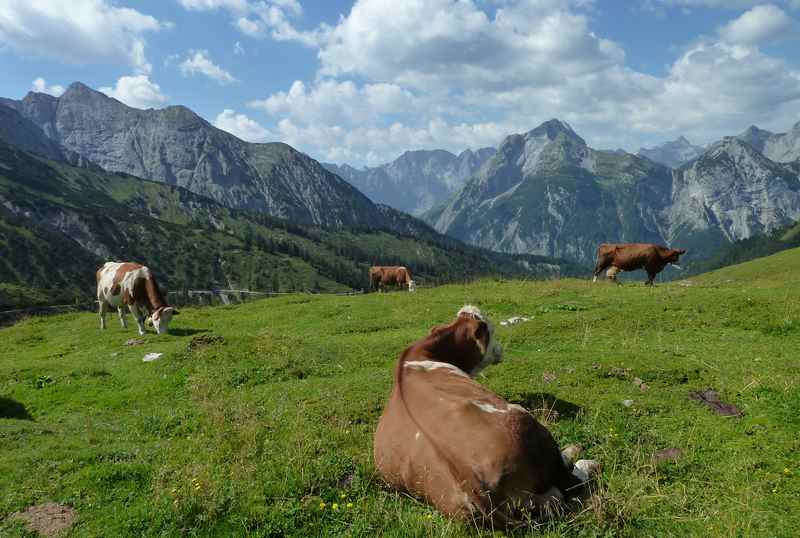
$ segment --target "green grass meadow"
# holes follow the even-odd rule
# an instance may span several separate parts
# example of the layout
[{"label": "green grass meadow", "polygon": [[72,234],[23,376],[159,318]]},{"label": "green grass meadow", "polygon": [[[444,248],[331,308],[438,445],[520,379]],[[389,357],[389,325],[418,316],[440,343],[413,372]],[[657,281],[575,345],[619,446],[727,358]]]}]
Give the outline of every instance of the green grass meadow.
[{"label": "green grass meadow", "polygon": [[[0,330],[0,537],[28,536],[24,526],[7,515],[47,501],[69,504],[80,514],[69,536],[545,536],[798,536],[800,521],[800,251],[794,250],[685,281],[649,287],[631,282],[620,286],[573,279],[534,282],[495,281],[362,296],[293,295],[235,306],[184,309],[167,336],[146,335],[144,345],[123,345],[137,334],[131,317],[126,331],[112,315],[106,332],[100,332],[97,315],[84,313],[32,318]],[[584,508],[554,521],[508,533],[446,519],[422,503],[384,488],[372,465],[372,434],[391,387],[393,366],[401,350],[436,324],[449,322],[464,303],[477,304],[495,321],[506,359],[478,379],[508,400],[536,409],[553,409],[546,423],[561,446],[579,442],[603,467],[593,500]],[[743,411],[743,418],[722,417],[686,397],[690,391],[712,387]],[[677,461],[653,463],[652,453],[673,446],[684,453]],[[499,320],[520,315],[533,317],[527,322],[500,328]],[[144,364],[141,358],[148,352],[163,352],[162,359]],[[636,376],[649,386],[644,392],[632,382]]]}]

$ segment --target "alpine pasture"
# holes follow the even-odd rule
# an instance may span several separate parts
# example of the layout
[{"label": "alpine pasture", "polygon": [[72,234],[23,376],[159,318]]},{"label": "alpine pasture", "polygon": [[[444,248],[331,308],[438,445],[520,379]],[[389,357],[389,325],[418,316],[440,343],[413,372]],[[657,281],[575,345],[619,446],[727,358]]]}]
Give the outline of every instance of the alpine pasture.
[{"label": "alpine pasture", "polygon": [[[545,281],[483,281],[403,292],[354,296],[292,295],[234,306],[183,309],[166,336],[146,335],[140,345],[124,345],[137,334],[110,317],[108,330],[100,332],[97,314],[82,313],[30,318],[0,331],[0,536],[29,536],[23,524],[9,515],[36,504],[55,501],[73,507],[79,516],[68,536],[643,536],[795,536],[800,525],[800,273],[800,248],[680,282],[616,285],[573,279]],[[372,465],[372,434],[392,384],[392,368],[402,349],[437,324],[449,322],[464,303],[476,304],[493,319],[505,351],[504,363],[487,369],[478,379],[507,400],[529,408],[546,423],[561,446],[579,442],[603,467],[592,499],[582,508],[549,522],[508,532],[447,520],[426,505],[384,488]],[[741,409],[743,417],[724,417],[687,397],[690,391],[714,388],[722,400]],[[675,458],[657,462],[653,454],[670,447]],[[499,321],[517,315],[531,320],[501,327]],[[157,361],[142,362],[147,353],[164,353]]]}]

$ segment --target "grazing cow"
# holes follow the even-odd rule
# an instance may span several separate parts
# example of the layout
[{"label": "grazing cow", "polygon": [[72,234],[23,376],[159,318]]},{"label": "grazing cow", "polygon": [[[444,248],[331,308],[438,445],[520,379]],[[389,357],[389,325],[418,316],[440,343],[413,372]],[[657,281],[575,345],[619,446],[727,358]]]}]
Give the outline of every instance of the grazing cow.
[{"label": "grazing cow", "polygon": [[598,275],[607,268],[607,277],[615,283],[617,274],[623,271],[631,271],[644,268],[648,274],[648,279],[645,284],[652,285],[657,274],[662,271],[667,264],[672,264],[678,268],[679,257],[686,253],[686,249],[671,249],[660,245],[645,243],[632,243],[628,244],[601,244],[597,250],[597,259],[593,279],[596,283]]},{"label": "grazing cow", "polygon": [[523,407],[509,403],[472,379],[484,367],[502,361],[502,348],[495,338],[493,326],[476,307],[467,305],[461,309],[453,323],[433,328],[428,336],[412,344],[402,353],[395,369],[393,390],[379,422],[374,438],[374,459],[378,472],[391,487],[423,499],[448,516],[468,518],[494,523],[509,524],[523,520],[525,514],[544,516],[564,498],[578,496],[591,473],[599,469],[596,462],[581,459],[573,468],[566,452],[562,455],[552,435]]},{"label": "grazing cow", "polygon": [[107,262],[96,272],[97,284],[97,298],[99,305],[100,325],[103,330],[106,326],[105,315],[107,306],[117,308],[122,327],[127,328],[124,308],[129,307],[137,322],[140,336],[145,334],[144,321],[146,315],[150,317],[152,323],[158,334],[163,334],[167,332],[171,317],[180,313],[167,304],[162,295],[154,276],[148,267],[136,263],[122,262]]},{"label": "grazing cow", "polygon": [[385,287],[395,285],[399,287],[407,287],[409,292],[414,292],[416,288],[414,281],[412,280],[410,271],[405,266],[372,266],[369,271],[369,275],[371,287],[381,292]]}]

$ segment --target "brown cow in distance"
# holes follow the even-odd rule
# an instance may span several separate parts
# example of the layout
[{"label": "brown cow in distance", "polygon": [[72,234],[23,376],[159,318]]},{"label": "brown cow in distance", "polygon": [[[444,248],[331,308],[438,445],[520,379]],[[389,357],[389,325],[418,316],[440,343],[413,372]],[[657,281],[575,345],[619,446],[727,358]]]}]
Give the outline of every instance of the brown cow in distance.
[{"label": "brown cow in distance", "polygon": [[117,308],[122,328],[127,328],[124,309],[129,308],[136,320],[140,336],[145,334],[144,317],[149,316],[158,334],[168,333],[169,324],[173,316],[179,314],[177,310],[167,304],[151,270],[147,267],[137,263],[125,262],[106,262],[96,273],[98,302],[101,330],[106,328],[105,314],[108,307]]},{"label": "brown cow in distance", "polygon": [[630,243],[626,244],[601,244],[597,250],[597,259],[594,274],[593,281],[597,282],[597,276],[604,270],[608,269],[607,277],[614,282],[618,273],[624,271],[632,271],[644,268],[647,272],[648,278],[645,285],[652,285],[657,274],[662,271],[667,264],[672,264],[677,267],[680,256],[686,253],[686,249],[672,249],[659,245],[647,243]]},{"label": "brown cow in distance", "polygon": [[406,287],[410,293],[415,291],[416,287],[409,270],[403,266],[372,266],[369,271],[369,276],[371,287],[381,292],[388,286]]},{"label": "brown cow in distance", "polygon": [[599,467],[595,461],[581,460],[572,465],[575,447],[561,453],[551,434],[523,407],[509,403],[472,379],[485,367],[502,361],[502,348],[496,340],[492,324],[476,307],[467,305],[460,310],[454,322],[433,328],[428,336],[410,345],[402,354],[395,368],[393,389],[379,422],[374,438],[374,460],[378,472],[391,487],[423,499],[448,516],[474,519],[483,523],[513,524],[530,517],[547,516],[565,498],[576,496],[585,489],[583,485]]}]

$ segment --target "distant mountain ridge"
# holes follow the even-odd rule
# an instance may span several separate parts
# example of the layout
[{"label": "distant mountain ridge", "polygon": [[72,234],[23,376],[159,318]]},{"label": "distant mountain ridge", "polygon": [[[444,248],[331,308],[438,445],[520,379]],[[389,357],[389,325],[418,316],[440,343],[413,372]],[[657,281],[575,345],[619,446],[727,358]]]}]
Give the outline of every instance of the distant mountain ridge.
[{"label": "distant mountain ridge", "polygon": [[[282,143],[257,144],[245,142],[213,126],[186,107],[180,106],[143,110],[132,108],[76,81],[58,98],[46,94],[31,92],[22,100],[2,99],[0,104],[12,108],[35,126],[63,151],[75,154],[109,171],[120,172],[183,187],[233,208],[254,210],[298,222],[328,226],[383,226],[387,224],[384,214],[362,193],[309,157]],[[44,156],[56,157],[43,145]]]},{"label": "distant mountain ridge", "polygon": [[[682,166],[674,170],[651,159],[623,152],[591,149],[567,123],[553,119],[528,132],[507,136],[497,151],[450,202],[423,215],[438,230],[476,245],[513,253],[524,252],[569,259],[586,264],[592,263],[597,245],[603,242],[654,242],[687,247],[694,258],[706,257],[723,244],[769,231],[800,219],[800,161],[781,163],[773,161],[737,137],[727,137]],[[765,147],[780,148],[783,158],[790,158],[794,140],[791,134],[776,138],[769,134]]]},{"label": "distant mountain ridge", "polygon": [[685,137],[681,136],[677,139],[651,148],[640,148],[635,155],[648,158],[656,162],[672,168],[676,168],[700,156],[705,151],[702,147],[691,144]]},{"label": "distant mountain ridge", "polygon": [[773,133],[754,126],[749,127],[745,132],[735,137],[745,142],[771,160],[781,163],[787,163],[800,160],[800,121],[795,124],[791,130],[785,133]]},{"label": "distant mountain ridge", "polygon": [[[151,266],[170,290],[224,288],[280,291],[310,289],[333,291],[368,287],[367,270],[371,264],[402,264],[409,267],[420,282],[437,283],[489,275],[545,277],[577,273],[574,267],[561,261],[528,256],[516,257],[476,249],[420,225],[415,218],[380,205],[377,210],[395,221],[395,228],[408,230],[405,234],[374,229],[331,229],[293,223],[254,212],[227,208],[215,201],[176,186],[141,179],[131,175],[106,172],[98,168],[81,168],[37,157],[0,140],[0,284],[58,290],[59,301],[90,297],[94,284],[94,270],[106,259],[136,260]],[[0,288],[0,302],[7,305]]]},{"label": "distant mountain ridge", "polygon": [[475,151],[468,149],[457,155],[445,150],[423,150],[407,151],[393,161],[379,166],[358,169],[346,164],[338,165],[330,163],[322,163],[326,168],[344,178],[363,192],[372,200],[418,216],[449,199],[464,185],[465,181],[487,161],[495,152],[495,148],[482,148]]}]

